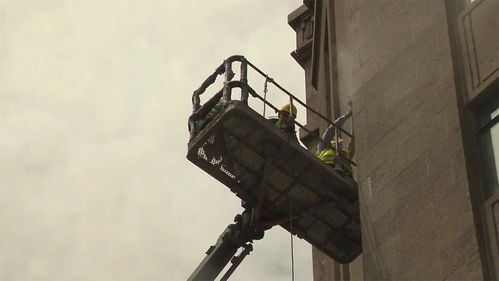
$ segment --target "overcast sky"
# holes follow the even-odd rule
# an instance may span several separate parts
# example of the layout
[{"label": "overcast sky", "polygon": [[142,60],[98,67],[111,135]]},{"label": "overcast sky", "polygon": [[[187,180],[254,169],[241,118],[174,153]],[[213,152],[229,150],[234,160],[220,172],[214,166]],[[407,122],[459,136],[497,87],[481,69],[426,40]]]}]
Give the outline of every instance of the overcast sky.
[{"label": "overcast sky", "polygon": [[[186,160],[188,135],[187,119],[191,112],[191,94],[228,55],[242,54],[299,97],[304,97],[304,72],[289,54],[295,47],[295,34],[287,22],[287,15],[302,4],[302,0],[98,0],[0,0],[0,280],[185,280],[204,257],[204,253],[241,209],[239,200],[226,187]],[[253,251],[233,275],[232,280],[291,280],[290,235],[278,226],[266,233],[264,240],[255,242]],[[311,246],[295,237],[295,280],[312,280]],[[264,83],[259,80],[254,87],[260,91]]]}]

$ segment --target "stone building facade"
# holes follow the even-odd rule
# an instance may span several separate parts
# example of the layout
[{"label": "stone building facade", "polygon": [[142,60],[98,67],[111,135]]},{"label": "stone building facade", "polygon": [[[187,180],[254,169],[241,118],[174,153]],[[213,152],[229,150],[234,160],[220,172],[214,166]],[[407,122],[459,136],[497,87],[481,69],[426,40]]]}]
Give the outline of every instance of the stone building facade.
[{"label": "stone building facade", "polygon": [[[314,280],[499,280],[499,190],[497,177],[499,153],[499,89],[499,0],[304,0],[302,5],[288,16],[289,25],[296,31],[297,47],[291,54],[305,71],[307,104],[332,119],[347,111],[349,100],[353,103],[354,120],[344,129],[355,132],[356,160],[355,178],[359,184],[363,247],[363,254],[351,264],[339,264],[313,248]],[[306,127],[311,131],[321,133],[328,124],[308,114]],[[312,150],[315,146],[314,140],[301,130],[300,139]]]}]

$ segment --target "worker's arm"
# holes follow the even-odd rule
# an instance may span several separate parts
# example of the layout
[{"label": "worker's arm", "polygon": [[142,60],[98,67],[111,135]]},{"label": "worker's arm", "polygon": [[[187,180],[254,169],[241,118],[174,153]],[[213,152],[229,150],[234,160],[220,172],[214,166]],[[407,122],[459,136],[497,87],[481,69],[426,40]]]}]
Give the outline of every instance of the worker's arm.
[{"label": "worker's arm", "polygon": [[334,129],[335,129],[334,125],[331,124],[325,131],[321,139],[324,142],[319,141],[317,145],[316,152],[319,152],[325,149],[326,149],[326,144],[328,144],[331,142],[334,135]]},{"label": "worker's arm", "polygon": [[[346,120],[347,120],[353,115],[352,110],[351,108],[347,113],[336,120],[335,121],[335,124],[340,124],[339,127],[343,127],[342,126]],[[349,143],[347,147],[347,150],[350,151],[350,158],[353,158],[353,156],[355,152],[355,144],[353,138],[350,138]],[[351,133],[352,133],[353,136],[353,130]],[[337,122],[338,120],[338,123],[336,123]],[[353,128],[353,125],[352,126]]]},{"label": "worker's arm", "polygon": [[[347,113],[341,116],[334,121],[333,122],[325,131],[322,137],[323,142],[319,142],[316,149],[317,152],[324,150],[326,148],[326,144],[329,144],[332,140],[334,136],[334,131],[335,127],[340,128],[342,127],[346,120],[352,116],[352,112],[350,109]],[[349,147],[352,143],[354,142],[350,142]]]},{"label": "worker's arm", "polygon": [[336,127],[340,127],[341,128],[346,120],[348,120],[352,115],[353,114],[351,110],[350,110],[345,114],[336,119],[333,123]]},{"label": "worker's arm", "polygon": [[[347,119],[348,120],[353,114],[351,108],[347,113],[336,120],[334,122],[336,126],[341,127]],[[353,156],[355,152],[355,144],[353,138],[350,138],[347,148],[347,149],[350,153],[350,158],[353,159]],[[353,131],[352,134],[353,136]]]}]

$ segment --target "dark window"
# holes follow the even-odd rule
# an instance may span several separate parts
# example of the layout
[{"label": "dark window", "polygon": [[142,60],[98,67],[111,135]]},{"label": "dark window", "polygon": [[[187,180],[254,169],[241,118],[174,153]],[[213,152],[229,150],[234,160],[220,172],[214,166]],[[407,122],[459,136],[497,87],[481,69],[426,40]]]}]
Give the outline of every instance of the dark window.
[{"label": "dark window", "polygon": [[484,189],[485,199],[489,198],[495,193],[499,192],[499,115],[499,96],[496,96],[494,101],[487,106],[480,115],[480,121],[481,127],[479,131],[480,143],[482,154],[484,173]]}]

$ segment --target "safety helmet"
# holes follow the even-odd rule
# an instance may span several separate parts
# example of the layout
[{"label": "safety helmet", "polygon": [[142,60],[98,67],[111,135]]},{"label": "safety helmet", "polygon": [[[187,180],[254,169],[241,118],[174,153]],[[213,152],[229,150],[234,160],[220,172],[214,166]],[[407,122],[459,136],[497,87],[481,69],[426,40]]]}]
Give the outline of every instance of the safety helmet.
[{"label": "safety helmet", "polygon": [[[287,104],[283,106],[280,110],[280,111],[284,111],[289,113],[296,117],[297,115],[297,109],[294,105],[290,104]],[[292,107],[292,111],[291,109]]]}]

